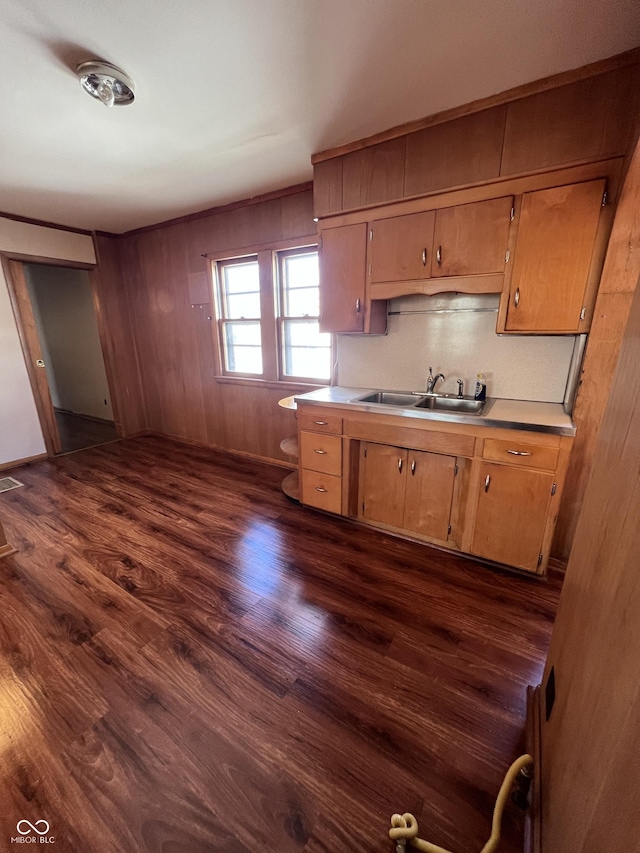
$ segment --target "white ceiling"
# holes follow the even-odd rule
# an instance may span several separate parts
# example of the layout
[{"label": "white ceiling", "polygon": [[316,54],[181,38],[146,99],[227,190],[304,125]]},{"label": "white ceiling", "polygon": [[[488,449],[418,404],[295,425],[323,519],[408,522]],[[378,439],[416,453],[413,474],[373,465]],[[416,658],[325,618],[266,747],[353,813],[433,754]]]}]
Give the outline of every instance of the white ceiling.
[{"label": "white ceiling", "polygon": [[[640,44],[640,18],[637,0],[182,0],[1,0],[0,23],[0,210],[78,227],[120,232],[310,179],[310,153],[626,50]],[[101,58],[120,66],[135,80],[137,99],[132,106],[108,109],[84,94],[71,69],[86,58]]]}]

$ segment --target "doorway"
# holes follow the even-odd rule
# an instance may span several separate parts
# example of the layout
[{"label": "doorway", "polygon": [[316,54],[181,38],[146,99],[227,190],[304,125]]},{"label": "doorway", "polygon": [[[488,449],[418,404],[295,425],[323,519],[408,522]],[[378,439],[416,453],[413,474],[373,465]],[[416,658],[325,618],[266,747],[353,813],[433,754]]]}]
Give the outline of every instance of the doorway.
[{"label": "doorway", "polygon": [[49,392],[45,396],[45,408],[49,408],[46,425],[53,438],[53,453],[67,453],[113,441],[118,438],[101,344],[91,283],[87,270],[29,262],[22,264],[24,297],[28,297],[33,320],[32,335],[36,337],[41,357],[33,361],[41,383],[43,372]]}]

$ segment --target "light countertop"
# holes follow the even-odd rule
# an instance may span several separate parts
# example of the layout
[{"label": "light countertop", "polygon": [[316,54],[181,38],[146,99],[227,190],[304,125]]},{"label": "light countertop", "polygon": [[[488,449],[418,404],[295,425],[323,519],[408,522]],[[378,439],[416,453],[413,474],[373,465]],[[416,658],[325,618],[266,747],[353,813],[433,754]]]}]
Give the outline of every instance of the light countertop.
[{"label": "light countertop", "polygon": [[391,406],[384,404],[363,403],[356,399],[378,389],[373,389],[333,386],[296,396],[295,401],[326,406],[334,405],[344,407],[346,403],[356,411],[384,412],[390,415],[454,423],[524,430],[571,436],[575,435],[576,429],[571,417],[564,412],[562,404],[491,398],[487,398],[487,403],[481,415],[475,415]]}]

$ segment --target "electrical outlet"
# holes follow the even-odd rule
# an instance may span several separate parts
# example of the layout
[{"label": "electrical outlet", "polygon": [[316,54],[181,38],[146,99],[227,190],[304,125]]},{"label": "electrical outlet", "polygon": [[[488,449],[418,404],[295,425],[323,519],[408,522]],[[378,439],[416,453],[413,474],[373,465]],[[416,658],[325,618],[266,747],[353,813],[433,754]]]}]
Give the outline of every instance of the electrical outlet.
[{"label": "electrical outlet", "polygon": [[555,672],[554,667],[552,667],[548,678],[545,690],[545,711],[546,721],[548,722],[550,718],[555,700],[556,693],[555,682]]}]

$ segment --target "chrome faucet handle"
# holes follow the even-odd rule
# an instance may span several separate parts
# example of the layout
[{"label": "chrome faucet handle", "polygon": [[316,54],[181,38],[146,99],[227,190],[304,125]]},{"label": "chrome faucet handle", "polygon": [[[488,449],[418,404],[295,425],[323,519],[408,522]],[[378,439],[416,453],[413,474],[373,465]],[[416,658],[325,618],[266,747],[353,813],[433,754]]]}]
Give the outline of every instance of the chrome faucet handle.
[{"label": "chrome faucet handle", "polygon": [[459,398],[463,397],[463,389],[464,385],[463,380],[459,379],[457,379],[458,389],[458,396]]}]

